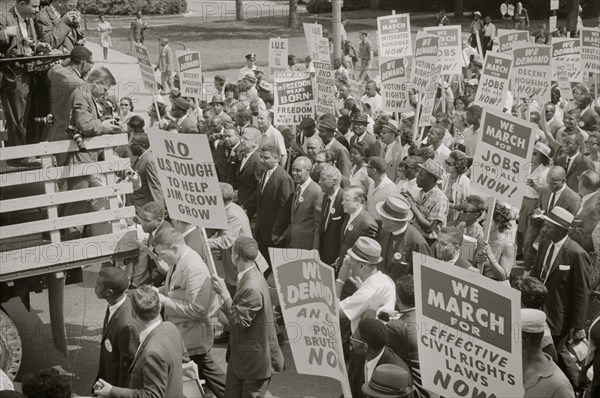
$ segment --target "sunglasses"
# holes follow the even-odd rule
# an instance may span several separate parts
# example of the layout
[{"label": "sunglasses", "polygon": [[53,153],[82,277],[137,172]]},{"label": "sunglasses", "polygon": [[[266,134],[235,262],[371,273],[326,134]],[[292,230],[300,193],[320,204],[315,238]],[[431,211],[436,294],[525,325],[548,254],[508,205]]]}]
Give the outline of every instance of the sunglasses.
[{"label": "sunglasses", "polygon": [[124,107],[128,107],[131,106],[127,103],[122,103],[118,105]]}]

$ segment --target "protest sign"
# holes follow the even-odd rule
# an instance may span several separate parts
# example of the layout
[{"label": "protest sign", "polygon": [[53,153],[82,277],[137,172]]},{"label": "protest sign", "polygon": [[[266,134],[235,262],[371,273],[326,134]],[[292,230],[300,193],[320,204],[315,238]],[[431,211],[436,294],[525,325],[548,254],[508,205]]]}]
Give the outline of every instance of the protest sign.
[{"label": "protest sign", "polygon": [[432,116],[438,87],[438,81],[440,76],[441,70],[441,65],[437,65],[431,70],[426,87],[425,94],[422,101],[422,107],[420,116],[418,124],[419,124],[419,127],[427,126],[431,126],[430,117]]},{"label": "protest sign", "polygon": [[563,65],[566,69],[571,81],[576,82],[581,82],[583,75],[581,69],[581,52],[580,39],[578,38],[573,39],[567,38],[552,38],[552,66],[553,80],[556,80],[556,69],[558,65]]},{"label": "protest sign", "polygon": [[191,134],[167,134],[163,131],[151,128],[148,132],[148,136],[152,152],[156,159],[156,164],[168,212],[171,218],[207,228],[226,229],[228,222],[220,187],[212,157],[207,135]]},{"label": "protest sign", "polygon": [[567,100],[567,101],[574,100],[569,75],[567,71],[567,67],[564,65],[558,65],[556,72],[556,79],[559,90],[561,94],[561,98]]},{"label": "protest sign", "polygon": [[284,72],[287,70],[288,46],[288,39],[274,38],[270,38],[269,45],[269,76],[271,81],[273,80],[276,72]]},{"label": "protest sign", "polygon": [[512,30],[498,29],[498,47],[497,51],[501,53],[507,53],[511,52],[513,48],[513,44],[519,42],[528,43],[529,39],[529,31],[524,31]]},{"label": "protest sign", "polygon": [[180,83],[180,89],[182,97],[190,97],[202,99],[202,86],[201,63],[200,53],[192,51],[176,51],[176,56],[179,69]]},{"label": "protest sign", "polygon": [[292,73],[278,73],[275,75],[274,94],[274,106],[275,110],[274,124],[277,125],[281,124],[286,125],[299,125],[302,120],[307,117],[313,117],[314,107],[314,95],[311,77],[309,73],[303,72],[294,72]]},{"label": "protest sign", "polygon": [[411,81],[421,96],[424,93],[428,80],[429,75],[434,66],[437,64],[437,59],[439,39],[438,36],[418,31],[415,42],[415,51],[412,70]]},{"label": "protest sign", "polygon": [[474,103],[481,106],[488,106],[502,111],[508,88],[510,76],[510,72],[512,63],[512,57],[507,54],[496,53],[488,51],[485,60],[477,92],[475,96]]},{"label": "protest sign", "polygon": [[397,14],[377,18],[378,29],[379,55],[380,58],[397,58],[411,56],[412,52],[410,18],[410,14]]},{"label": "protest sign", "polygon": [[556,31],[557,25],[557,16],[550,16],[549,19],[549,23],[548,32],[552,32]]},{"label": "protest sign", "polygon": [[600,29],[596,28],[583,28],[581,31],[581,56],[582,72],[585,74],[591,73],[600,74]]},{"label": "protest sign", "polygon": [[520,338],[513,338],[515,332],[520,334],[520,330],[512,330],[520,324],[520,292],[476,273],[415,252],[413,256],[416,318],[417,329],[412,332],[417,334],[419,362],[427,366],[421,366],[422,385],[425,389],[446,397],[523,397],[522,343]]},{"label": "protest sign", "polygon": [[400,58],[380,62],[381,92],[383,111],[392,112],[402,112],[411,110],[408,91],[409,87],[408,78],[407,58]]},{"label": "protest sign", "polygon": [[330,52],[330,48],[329,39],[323,37],[318,39],[317,44],[318,45],[317,50],[317,57],[315,61],[330,63],[331,61]]},{"label": "protest sign", "polygon": [[559,8],[559,0],[550,0],[550,10],[558,10]]},{"label": "protest sign", "polygon": [[456,26],[432,27],[428,27],[424,28],[424,31],[438,36],[439,38],[438,59],[441,66],[441,75],[445,75],[462,74],[462,68],[464,65],[462,54],[461,31],[461,25],[454,25]]},{"label": "protest sign", "polygon": [[316,85],[317,99],[315,105],[315,109],[317,117],[326,113],[329,113],[335,116],[335,104],[336,100],[335,93],[335,86],[334,71],[329,63],[318,62],[314,62]]},{"label": "protest sign", "polygon": [[157,93],[157,86],[154,74],[154,68],[152,64],[148,50],[146,47],[138,43],[134,43],[135,54],[139,65],[144,86],[149,92],[153,93]]},{"label": "protest sign", "polygon": [[545,103],[550,101],[550,97],[552,72],[550,63],[551,57],[551,46],[523,43],[513,43],[513,64],[511,73],[512,91],[514,98],[519,99],[537,100],[541,103]]},{"label": "protest sign", "polygon": [[319,60],[318,50],[319,46],[319,41],[323,36],[322,24],[303,23],[304,30],[305,36],[310,57],[314,60]]},{"label": "protest sign", "polygon": [[345,396],[350,392],[342,347],[337,304],[334,269],[319,261],[318,251],[276,249],[270,247],[269,252],[273,267],[274,278],[291,349],[296,367],[297,373],[329,377],[340,380]]},{"label": "protest sign", "polygon": [[362,110],[362,104],[357,100],[361,98],[356,74],[353,65],[350,65],[347,69],[349,77],[349,81],[350,91],[353,98],[357,99],[356,104],[357,107]]},{"label": "protest sign", "polygon": [[525,166],[530,162],[536,137],[535,127],[532,123],[496,110],[489,109],[484,107],[481,122],[481,130],[473,159],[473,172],[471,176],[471,187],[474,191],[478,191],[484,195],[494,197],[499,201],[518,208],[522,205],[522,199],[525,191],[527,171]]}]

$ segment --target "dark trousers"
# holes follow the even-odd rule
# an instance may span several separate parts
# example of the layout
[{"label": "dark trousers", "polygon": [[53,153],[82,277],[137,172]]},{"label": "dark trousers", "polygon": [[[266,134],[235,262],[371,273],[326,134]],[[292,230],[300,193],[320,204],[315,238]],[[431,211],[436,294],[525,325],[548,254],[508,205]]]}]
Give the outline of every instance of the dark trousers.
[{"label": "dark trousers", "polygon": [[492,51],[493,47],[493,42],[491,37],[487,36],[483,36],[482,41],[482,46],[483,56],[484,58],[487,52],[488,51]]},{"label": "dark trousers", "polygon": [[206,381],[206,386],[213,394],[219,398],[223,398],[225,395],[225,385],[226,379],[225,374],[212,359],[210,352],[205,354],[190,356],[190,359],[198,365],[199,377]]},{"label": "dark trousers", "polygon": [[7,146],[18,146],[26,144],[27,126],[27,118],[28,112],[31,102],[31,97],[30,93],[33,85],[33,75],[27,72],[23,72],[20,76],[16,78],[13,84],[2,81],[0,92],[0,97],[6,121],[6,126],[8,133]]},{"label": "dark trousers", "polygon": [[264,397],[267,391],[271,378],[254,380],[244,380],[237,377],[232,369],[227,372],[226,381],[226,391],[225,398],[257,398]]}]

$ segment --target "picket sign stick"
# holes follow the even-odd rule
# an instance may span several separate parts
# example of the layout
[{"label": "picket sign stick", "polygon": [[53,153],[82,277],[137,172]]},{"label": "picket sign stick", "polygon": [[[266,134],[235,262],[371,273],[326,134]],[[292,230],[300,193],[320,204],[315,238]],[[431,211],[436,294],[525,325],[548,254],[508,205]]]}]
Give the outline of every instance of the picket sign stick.
[{"label": "picket sign stick", "polygon": [[[496,203],[496,198],[492,196],[488,196],[487,201],[487,211],[486,216],[484,220],[483,227],[484,232],[483,239],[485,242],[489,243],[489,240],[493,215]],[[483,274],[484,268],[483,264],[477,264],[480,269],[480,273]]]},{"label": "picket sign stick", "polygon": [[[421,138],[418,135],[418,121],[420,116],[420,112],[421,98],[420,93],[415,89],[415,94],[417,98],[417,102],[415,112],[413,128],[413,135],[412,133],[413,140],[417,140],[417,138]],[[418,146],[420,145],[420,141],[414,143]]]},{"label": "picket sign stick", "polygon": [[205,245],[206,255],[206,260],[209,271],[210,274],[216,276],[218,275],[216,269],[216,268],[212,254],[212,252],[208,243],[208,239],[205,227],[201,227],[201,232],[203,240],[203,244]]},{"label": "picket sign stick", "polygon": [[476,37],[476,40],[479,53],[483,58],[483,54],[481,40],[478,32],[475,33]]},{"label": "picket sign stick", "polygon": [[152,93],[153,98],[153,102],[155,109],[157,117],[157,121],[159,125],[159,127],[161,127],[160,124],[161,118],[159,110],[158,103],[155,92]]}]

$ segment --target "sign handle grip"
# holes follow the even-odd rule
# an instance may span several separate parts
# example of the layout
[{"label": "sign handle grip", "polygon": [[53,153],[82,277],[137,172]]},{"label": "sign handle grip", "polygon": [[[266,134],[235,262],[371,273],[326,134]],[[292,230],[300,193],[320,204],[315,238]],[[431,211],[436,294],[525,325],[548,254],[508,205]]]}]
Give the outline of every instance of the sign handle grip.
[{"label": "sign handle grip", "polygon": [[205,245],[205,251],[207,264],[209,271],[210,275],[218,275],[216,269],[214,261],[212,254],[212,252],[208,244],[208,239],[205,227],[201,227],[201,232],[203,240],[203,244]]}]

